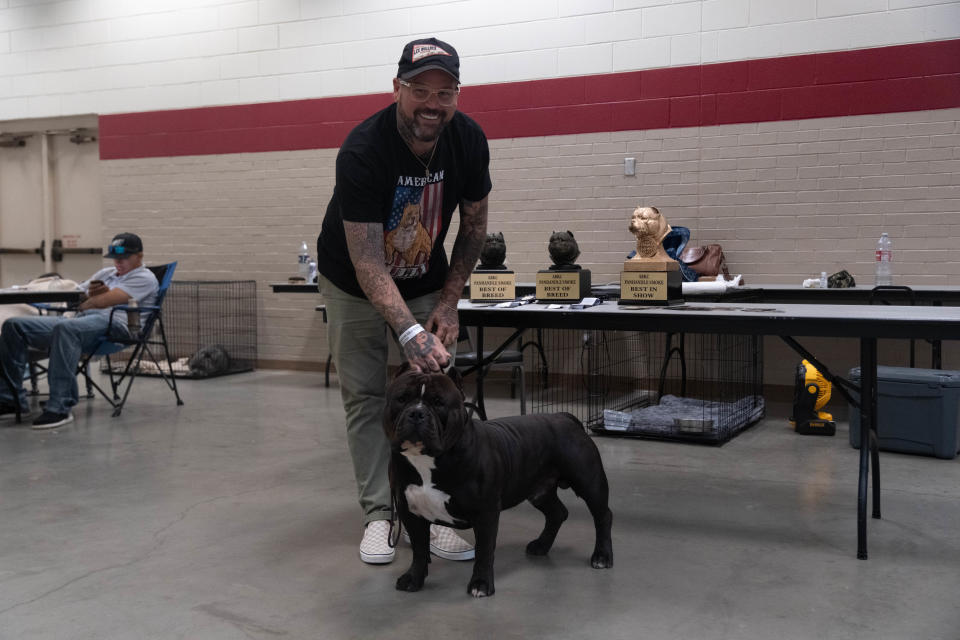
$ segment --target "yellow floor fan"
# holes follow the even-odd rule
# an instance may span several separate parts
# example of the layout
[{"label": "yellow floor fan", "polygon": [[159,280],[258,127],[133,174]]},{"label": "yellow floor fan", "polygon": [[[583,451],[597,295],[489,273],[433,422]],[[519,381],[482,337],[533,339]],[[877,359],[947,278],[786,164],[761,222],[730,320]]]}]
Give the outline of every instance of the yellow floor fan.
[{"label": "yellow floor fan", "polygon": [[836,424],[831,413],[820,410],[830,401],[832,385],[809,361],[804,359],[797,367],[794,396],[793,415],[789,420],[797,433],[807,435],[826,435],[833,436],[836,432]]}]

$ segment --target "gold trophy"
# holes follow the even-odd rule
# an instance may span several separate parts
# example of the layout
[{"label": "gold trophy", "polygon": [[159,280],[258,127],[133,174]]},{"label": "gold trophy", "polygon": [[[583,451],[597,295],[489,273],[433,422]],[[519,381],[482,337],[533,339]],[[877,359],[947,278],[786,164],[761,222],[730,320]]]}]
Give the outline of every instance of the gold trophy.
[{"label": "gold trophy", "polygon": [[679,264],[668,255],[662,245],[663,240],[672,229],[656,207],[637,207],[633,212],[628,229],[636,236],[636,254],[624,262],[621,278],[620,304],[664,305],[682,302],[682,278],[679,268]]}]

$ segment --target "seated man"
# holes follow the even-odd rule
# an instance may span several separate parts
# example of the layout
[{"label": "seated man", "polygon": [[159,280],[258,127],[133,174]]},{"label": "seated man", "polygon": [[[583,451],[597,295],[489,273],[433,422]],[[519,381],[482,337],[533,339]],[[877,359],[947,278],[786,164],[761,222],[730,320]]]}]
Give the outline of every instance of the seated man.
[{"label": "seated man", "polygon": [[[22,414],[29,411],[26,392],[22,387],[23,372],[28,360],[28,347],[49,352],[48,378],[49,398],[42,413],[33,423],[33,429],[53,428],[73,421],[71,409],[79,399],[76,372],[81,356],[96,348],[110,321],[111,306],[127,304],[132,297],[141,306],[154,304],[159,285],[154,274],[143,265],[143,248],[141,239],[133,233],[120,233],[114,237],[104,257],[113,259],[114,266],[99,270],[89,279],[80,284],[86,295],[75,317],[47,316],[12,318],[4,322],[0,334],[0,363],[9,378],[18,389],[17,397],[12,396],[8,385],[0,382],[0,416],[16,413],[15,401],[20,403]],[[113,315],[112,332],[118,335],[128,335],[126,312],[118,309]]]}]

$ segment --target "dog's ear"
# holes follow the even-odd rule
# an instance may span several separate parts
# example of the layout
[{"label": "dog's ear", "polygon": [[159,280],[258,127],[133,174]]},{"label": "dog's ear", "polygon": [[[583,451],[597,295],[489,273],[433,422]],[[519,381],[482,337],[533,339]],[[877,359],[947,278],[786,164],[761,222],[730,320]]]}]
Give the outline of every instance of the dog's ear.
[{"label": "dog's ear", "polygon": [[398,378],[405,373],[411,370],[412,367],[409,362],[405,359],[395,372],[394,377],[395,379]]},{"label": "dog's ear", "polygon": [[464,397],[463,386],[463,380],[462,376],[460,372],[456,367],[451,365],[448,369],[447,375],[453,382],[456,387],[460,393],[461,397]]}]

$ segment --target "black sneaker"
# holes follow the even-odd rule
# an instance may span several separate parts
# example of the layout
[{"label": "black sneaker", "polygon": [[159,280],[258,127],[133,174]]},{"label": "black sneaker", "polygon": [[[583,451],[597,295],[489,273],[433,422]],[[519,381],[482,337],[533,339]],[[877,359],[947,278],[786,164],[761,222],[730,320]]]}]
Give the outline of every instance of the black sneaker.
[{"label": "black sneaker", "polygon": [[67,413],[63,414],[50,412],[45,410],[40,416],[33,421],[32,426],[33,429],[46,429],[58,427],[69,423],[73,421],[72,413]]}]

